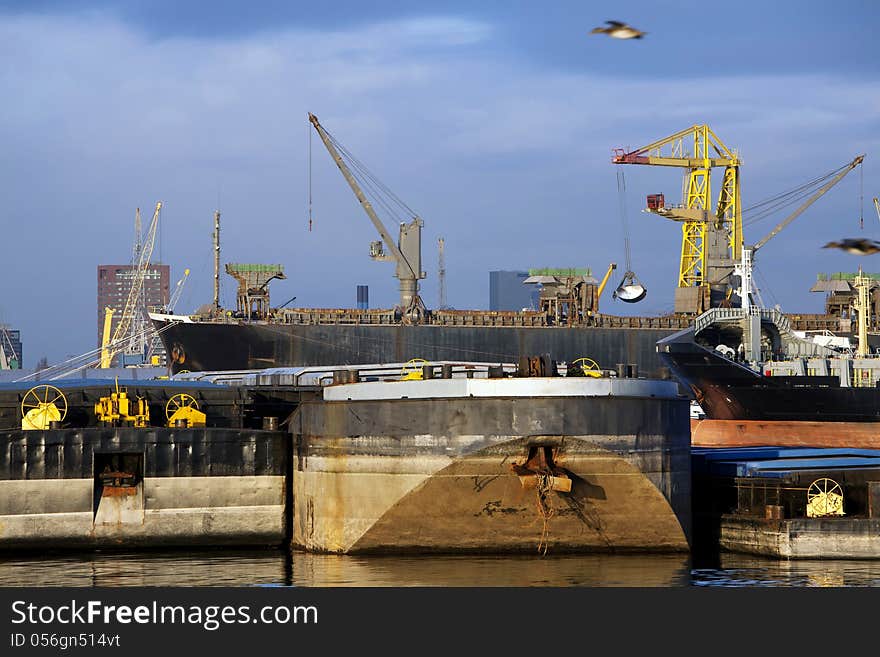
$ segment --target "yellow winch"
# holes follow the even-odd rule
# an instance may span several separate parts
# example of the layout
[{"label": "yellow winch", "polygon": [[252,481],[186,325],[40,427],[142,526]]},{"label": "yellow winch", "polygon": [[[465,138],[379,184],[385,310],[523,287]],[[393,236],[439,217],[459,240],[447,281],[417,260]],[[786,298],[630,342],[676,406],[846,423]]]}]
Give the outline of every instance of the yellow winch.
[{"label": "yellow winch", "polygon": [[116,383],[116,390],[106,397],[102,397],[95,403],[94,410],[97,420],[104,426],[132,426],[138,428],[143,428],[149,426],[149,406],[147,400],[139,397],[135,399],[129,398],[126,390],[120,391],[117,378]]},{"label": "yellow winch", "polygon": [[61,423],[65,418],[67,411],[67,401],[65,395],[59,389],[51,385],[43,384],[31,388],[24,396],[21,403],[21,429],[26,430],[45,430]]},{"label": "yellow winch", "polygon": [[198,402],[191,396],[185,393],[178,393],[171,397],[166,405],[166,418],[168,427],[202,427],[206,426],[206,414],[199,410]]}]

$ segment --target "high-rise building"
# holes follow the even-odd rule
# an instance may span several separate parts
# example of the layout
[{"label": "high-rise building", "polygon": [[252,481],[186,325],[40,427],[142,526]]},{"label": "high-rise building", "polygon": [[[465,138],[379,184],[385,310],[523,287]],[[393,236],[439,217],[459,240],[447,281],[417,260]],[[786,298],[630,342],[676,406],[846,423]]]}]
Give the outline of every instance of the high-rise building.
[{"label": "high-rise building", "polygon": [[0,347],[2,347],[6,362],[9,369],[22,369],[22,345],[19,330],[13,329],[4,324],[0,324]]},{"label": "high-rise building", "polygon": [[365,310],[369,308],[369,289],[368,285],[357,285],[357,309]]},{"label": "high-rise building", "polygon": [[489,310],[500,310],[519,311],[525,309],[535,309],[533,297],[534,286],[526,285],[522,282],[530,276],[528,271],[489,271]]},{"label": "high-rise building", "polygon": [[[97,346],[100,347],[102,342],[105,308],[109,307],[114,310],[111,327],[111,336],[115,331],[117,326],[122,317],[131,287],[133,277],[136,267],[129,264],[123,265],[99,265],[97,269]],[[146,310],[152,308],[163,308],[167,306],[169,299],[170,275],[170,265],[152,264],[145,270],[143,285],[143,325],[146,330],[149,321],[146,315]],[[158,355],[164,359],[164,352],[158,353],[154,350],[153,355]]]}]

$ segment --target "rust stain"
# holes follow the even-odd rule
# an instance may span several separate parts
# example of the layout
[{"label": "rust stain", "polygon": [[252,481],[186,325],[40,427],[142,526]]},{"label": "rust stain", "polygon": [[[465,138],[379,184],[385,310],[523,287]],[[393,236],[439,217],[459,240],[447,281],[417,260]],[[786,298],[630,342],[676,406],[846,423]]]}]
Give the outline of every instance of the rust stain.
[{"label": "rust stain", "polygon": [[488,501],[480,511],[474,514],[474,517],[478,517],[484,515],[491,517],[497,514],[506,515],[521,513],[524,510],[513,507],[501,507],[501,500],[495,500],[493,501]]},{"label": "rust stain", "polygon": [[137,495],[138,490],[136,486],[108,486],[104,485],[102,492],[102,497],[124,497]]},{"label": "rust stain", "polygon": [[493,481],[501,477],[503,475],[498,475],[482,477],[476,475],[471,478],[473,482],[473,490],[478,493],[482,491],[485,487]]}]

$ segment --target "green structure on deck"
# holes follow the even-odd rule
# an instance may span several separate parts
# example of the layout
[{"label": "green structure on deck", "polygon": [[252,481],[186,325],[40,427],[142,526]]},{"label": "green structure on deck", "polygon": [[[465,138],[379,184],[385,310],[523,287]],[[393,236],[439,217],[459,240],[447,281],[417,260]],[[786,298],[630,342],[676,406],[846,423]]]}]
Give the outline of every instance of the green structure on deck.
[{"label": "green structure on deck", "polygon": [[273,279],[285,279],[282,264],[273,264],[227,263],[225,267],[227,273],[238,281],[237,302],[237,312],[249,318],[265,318],[268,314],[270,308],[268,283]]}]

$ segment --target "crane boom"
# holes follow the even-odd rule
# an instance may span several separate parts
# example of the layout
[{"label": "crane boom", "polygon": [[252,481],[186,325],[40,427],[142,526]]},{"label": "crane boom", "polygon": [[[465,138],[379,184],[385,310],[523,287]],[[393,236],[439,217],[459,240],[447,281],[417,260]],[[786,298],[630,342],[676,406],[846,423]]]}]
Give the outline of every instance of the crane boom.
[{"label": "crane boom", "polygon": [[597,300],[601,295],[605,288],[610,277],[611,272],[617,267],[616,263],[611,263],[602,280],[598,288],[597,293]]},{"label": "crane boom", "polygon": [[[710,166],[727,166],[739,163],[736,153],[728,149],[707,125],[695,125],[628,153],[618,148],[612,161],[619,164],[642,164],[691,168],[706,168]],[[695,147],[692,155],[685,152],[684,138],[694,136]],[[665,156],[662,151],[664,146],[671,147],[671,153]],[[710,157],[710,152],[714,152],[717,157]]]},{"label": "crane boom", "polygon": [[865,155],[861,154],[856,157],[837,174],[818,190],[806,201],[792,213],[782,221],[767,235],[755,244],[752,248],[753,254],[795,219],[799,216],[811,205],[835,185],[853,169],[857,166],[861,164],[864,159]]},{"label": "crane boom", "polygon": [[180,280],[177,281],[175,288],[168,302],[168,308],[169,312],[173,312],[182,292],[185,283],[190,273],[190,269],[185,267],[184,273]]},{"label": "crane boom", "polygon": [[[399,244],[394,242],[335,145],[333,139],[323,128],[314,114],[308,113],[309,119],[339,169],[381,237],[383,242],[371,244],[371,256],[375,259],[384,260],[393,259],[396,263],[396,275],[400,284],[400,311],[407,322],[420,321],[424,307],[419,296],[418,280],[425,277],[425,273],[421,271],[421,229],[423,222],[416,216],[409,224],[401,222]],[[391,252],[391,258],[387,257],[380,248],[383,243]]]},{"label": "crane boom", "polygon": [[[131,284],[122,315],[110,342],[110,359],[120,350],[119,343],[129,333],[133,319],[137,313],[143,313],[143,308],[141,303],[144,278],[151,259],[154,246],[160,211],[162,206],[162,202],[157,202],[153,217],[141,248],[137,262],[133,265]],[[132,335],[130,343],[138,339],[143,341],[145,336],[136,336]]]},{"label": "crane boom", "polygon": [[103,327],[102,337],[101,358],[99,366],[102,369],[106,369],[110,367],[112,358],[112,354],[108,347],[111,340],[111,332],[112,317],[114,310],[108,306],[105,309],[105,315]]},{"label": "crane boom", "polygon": [[346,180],[378,232],[396,260],[400,263],[405,263],[415,277],[415,273],[409,265],[400,250],[375,212],[372,205],[366,197],[337,150],[315,115],[309,113],[309,119]]}]

